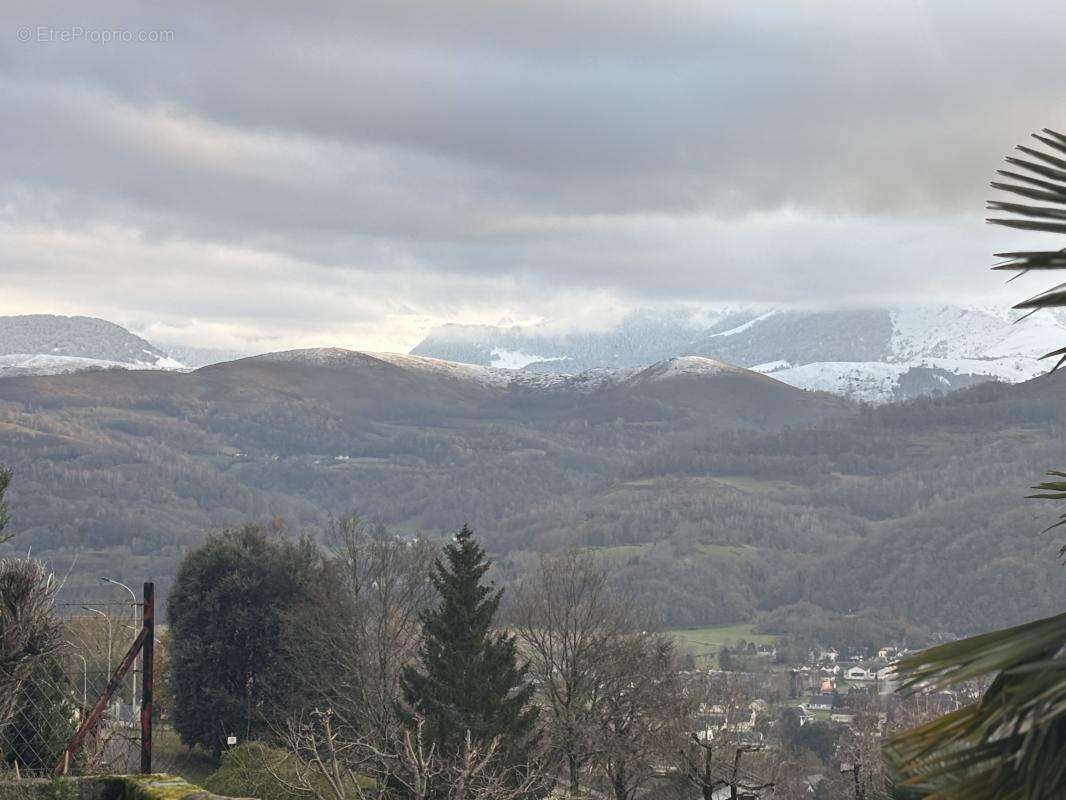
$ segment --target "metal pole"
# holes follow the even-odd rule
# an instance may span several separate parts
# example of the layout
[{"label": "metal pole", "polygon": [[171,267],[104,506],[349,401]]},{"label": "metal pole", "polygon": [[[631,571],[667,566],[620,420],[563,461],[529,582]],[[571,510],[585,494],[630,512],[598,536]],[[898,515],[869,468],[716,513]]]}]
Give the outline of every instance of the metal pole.
[{"label": "metal pole", "polygon": [[[105,583],[115,585],[124,589],[130,594],[133,622],[133,631],[138,630],[137,610],[137,598],[133,590],[125,584],[112,578],[101,576],[100,580]],[[135,662],[133,670],[131,700],[131,711],[136,708],[137,686],[137,671]]]},{"label": "metal pole", "polygon": [[149,775],[152,771],[152,721],[154,674],[154,620],[155,616],[154,583],[146,582],[143,587],[143,631],[144,635],[141,656],[143,674],[142,683],[141,716],[141,772]]}]

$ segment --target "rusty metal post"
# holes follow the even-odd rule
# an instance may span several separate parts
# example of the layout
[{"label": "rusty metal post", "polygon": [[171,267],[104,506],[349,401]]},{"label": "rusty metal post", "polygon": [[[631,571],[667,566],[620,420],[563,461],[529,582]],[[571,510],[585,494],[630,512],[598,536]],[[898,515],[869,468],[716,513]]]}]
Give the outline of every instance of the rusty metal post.
[{"label": "rusty metal post", "polygon": [[138,652],[144,647],[147,632],[143,627],[134,642],[114,672],[108,684],[81,725],[68,744],[62,756],[53,771],[57,775],[66,774],[85,738],[88,734],[98,723],[112,697],[121,685],[122,680],[134,661]]},{"label": "rusty metal post", "polygon": [[146,774],[152,773],[152,734],[153,712],[154,658],[154,624],[155,616],[154,583],[146,581],[143,586],[143,627],[145,634],[143,641],[141,657],[142,672],[141,727],[141,773]]}]

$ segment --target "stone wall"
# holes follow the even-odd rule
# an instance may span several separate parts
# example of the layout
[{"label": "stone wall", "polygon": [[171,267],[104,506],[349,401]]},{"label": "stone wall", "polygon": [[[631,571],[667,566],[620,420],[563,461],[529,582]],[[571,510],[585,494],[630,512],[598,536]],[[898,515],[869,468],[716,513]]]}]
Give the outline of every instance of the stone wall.
[{"label": "stone wall", "polygon": [[107,776],[81,776],[51,779],[0,780],[0,800],[226,800],[180,778],[164,774],[149,775]]}]

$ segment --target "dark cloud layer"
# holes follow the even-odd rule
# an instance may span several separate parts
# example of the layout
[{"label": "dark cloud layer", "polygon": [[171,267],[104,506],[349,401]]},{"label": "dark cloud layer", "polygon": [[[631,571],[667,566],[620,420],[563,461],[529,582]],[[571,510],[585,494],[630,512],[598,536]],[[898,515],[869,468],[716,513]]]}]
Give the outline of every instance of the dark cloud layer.
[{"label": "dark cloud layer", "polygon": [[[974,294],[995,294],[996,281],[978,270],[993,247],[1011,239],[980,227],[985,186],[1000,157],[1034,128],[1066,124],[1066,56],[1057,38],[1066,14],[1062,3],[864,2],[404,2],[331,3],[8,4],[0,14],[0,192],[0,254],[10,287],[0,312],[62,310],[99,313],[226,345],[333,338],[400,347],[437,320],[566,314],[600,304],[605,315],[620,305],[671,301],[801,303],[944,297],[961,282]],[[85,41],[95,34],[138,38],[143,32],[165,41]],[[81,28],[81,41],[56,40]]]}]

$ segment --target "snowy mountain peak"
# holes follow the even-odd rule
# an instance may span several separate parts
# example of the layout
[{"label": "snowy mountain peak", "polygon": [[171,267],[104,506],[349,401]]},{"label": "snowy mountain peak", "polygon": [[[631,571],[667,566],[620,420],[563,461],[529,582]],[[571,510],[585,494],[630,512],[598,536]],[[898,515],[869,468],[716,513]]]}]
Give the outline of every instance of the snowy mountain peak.
[{"label": "snowy mountain peak", "polygon": [[449,326],[436,330],[411,352],[487,366],[506,362],[534,372],[579,373],[593,368],[630,368],[694,354],[760,372],[800,388],[823,390],[860,400],[881,403],[920,395],[941,393],[986,380],[1018,382],[1043,374],[1049,366],[1038,357],[1066,344],[1066,315],[1043,312],[1018,323],[1019,315],[1011,309],[932,305],[824,310],[736,308],[636,310],[607,331],[556,333],[552,325],[527,327]]},{"label": "snowy mountain peak", "polygon": [[59,374],[97,369],[136,369],[167,370],[184,369],[183,365],[150,343],[116,324],[98,318],[49,315],[0,316],[0,377]]},{"label": "snowy mountain peak", "polygon": [[716,375],[726,372],[740,373],[749,371],[722,362],[712,358],[701,356],[677,356],[653,364],[637,374],[634,379],[653,380],[662,380],[682,376],[705,376]]}]

